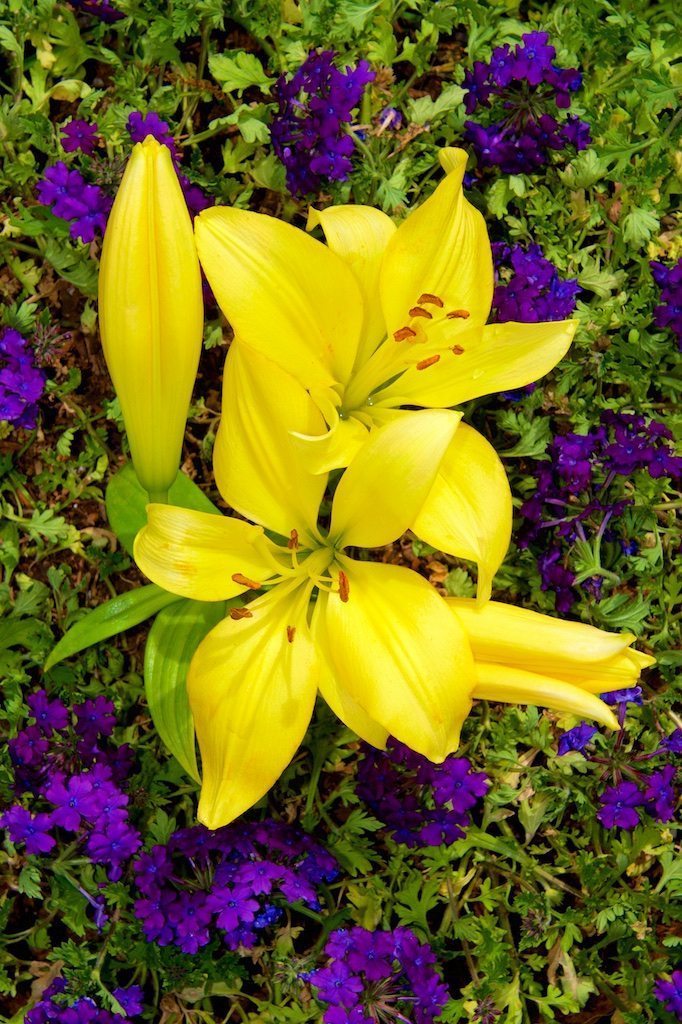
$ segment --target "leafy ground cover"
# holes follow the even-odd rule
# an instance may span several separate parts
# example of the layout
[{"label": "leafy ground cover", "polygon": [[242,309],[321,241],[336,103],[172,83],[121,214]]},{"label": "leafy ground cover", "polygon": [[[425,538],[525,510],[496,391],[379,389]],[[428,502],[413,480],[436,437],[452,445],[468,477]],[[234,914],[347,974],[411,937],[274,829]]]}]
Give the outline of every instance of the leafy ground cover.
[{"label": "leafy ground cover", "polygon": [[[3,808],[0,991],[6,1021],[313,1022],[446,1021],[640,1024],[682,1018],[680,862],[674,839],[674,760],[682,746],[673,682],[679,659],[679,460],[672,449],[679,422],[678,344],[682,335],[679,215],[679,65],[674,4],[594,0],[565,4],[372,2],[245,3],[84,0],[72,3],[1,1],[0,460],[0,665],[6,745],[0,769]],[[496,599],[631,633],[658,659],[638,688],[615,696],[622,732],[600,732],[568,715],[480,703],[467,721],[459,753],[437,768],[395,743],[383,754],[362,746],[320,703],[303,748],[274,791],[243,819],[213,834],[195,824],[197,786],[161,742],[148,714],[142,674],[147,625],[42,670],[55,643],[93,607],[144,582],[104,514],[103,489],[127,456],[121,416],[101,355],[95,298],[102,231],[132,144],[150,134],[170,147],[191,212],[216,202],[257,210],[305,227],[309,206],[359,201],[400,218],[433,191],[443,145],[469,149],[468,197],[487,217],[498,273],[493,319],[532,321],[577,317],[580,329],[565,361],[536,387],[467,403],[464,416],[502,453],[516,502],[514,543],[493,584]],[[204,347],[187,430],[183,471],[220,505],[210,469],[229,329],[208,293]],[[436,552],[408,535],[378,557],[415,568],[447,595],[474,595],[471,564]]]}]

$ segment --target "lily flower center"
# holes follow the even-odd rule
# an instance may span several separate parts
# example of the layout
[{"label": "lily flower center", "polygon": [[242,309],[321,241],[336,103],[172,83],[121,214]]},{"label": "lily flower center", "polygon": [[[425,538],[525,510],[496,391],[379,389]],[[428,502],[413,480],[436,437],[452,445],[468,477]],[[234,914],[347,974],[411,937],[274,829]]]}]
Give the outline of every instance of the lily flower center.
[{"label": "lily flower center", "polygon": [[419,371],[427,371],[445,356],[458,357],[466,351],[463,335],[469,327],[470,312],[464,308],[448,309],[443,299],[434,293],[423,292],[406,312],[405,322],[384,341],[350,380],[343,398],[343,405],[346,415],[358,416],[358,412],[381,399],[381,389],[411,367]]}]

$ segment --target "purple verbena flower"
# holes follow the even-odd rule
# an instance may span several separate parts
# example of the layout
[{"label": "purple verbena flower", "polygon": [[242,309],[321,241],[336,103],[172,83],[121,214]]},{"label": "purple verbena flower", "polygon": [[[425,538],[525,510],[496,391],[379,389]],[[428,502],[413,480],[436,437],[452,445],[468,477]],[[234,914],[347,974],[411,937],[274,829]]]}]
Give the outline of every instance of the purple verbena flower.
[{"label": "purple verbena flower", "polygon": [[110,0],[69,0],[73,7],[86,13],[97,17],[102,21],[106,23],[112,23],[123,18],[125,15],[114,6]]},{"label": "purple verbena flower", "polygon": [[383,752],[366,746],[358,770],[357,793],[377,818],[383,822],[395,840],[411,847],[422,845],[436,846],[453,842],[464,835],[464,828],[470,823],[469,812],[486,791],[488,782],[485,773],[473,771],[471,763],[465,758],[448,757],[441,765],[435,765],[392,738]]},{"label": "purple verbena flower", "polygon": [[103,233],[112,201],[98,186],[88,184],[78,170],[69,170],[65,163],[60,161],[45,170],[44,179],[38,183],[37,192],[39,201],[45,205],[50,206],[55,216],[71,222],[70,231],[71,237],[90,243],[98,231]]},{"label": "purple verbena flower", "polygon": [[60,700],[49,700],[46,691],[43,689],[27,696],[27,703],[39,729],[47,736],[51,735],[54,731],[59,731],[65,729],[68,723],[68,710]]},{"label": "purple verbena flower", "polygon": [[302,196],[319,190],[326,181],[341,181],[347,178],[352,168],[350,157],[354,151],[353,141],[345,127],[351,122],[353,110],[359,105],[366,85],[375,79],[367,61],[360,61],[356,68],[347,66],[344,73],[333,64],[335,55],[333,51],[313,51],[294,75],[288,78],[283,75],[277,81],[272,93],[279,106],[271,125],[273,149],[286,168],[287,186],[292,194]]},{"label": "purple verbena flower", "polygon": [[657,979],[654,989],[654,995],[656,999],[663,1003],[665,1010],[673,1014],[680,1020],[682,1020],[682,969],[673,971],[669,982],[662,979]]},{"label": "purple verbena flower", "polygon": [[499,166],[503,172],[513,174],[534,172],[548,162],[550,152],[564,150],[568,145],[580,151],[590,143],[589,125],[571,114],[562,122],[553,115],[570,107],[570,94],[581,86],[581,76],[577,69],[562,69],[554,65],[555,49],[549,42],[548,32],[525,33],[513,51],[508,43],[494,48],[489,63],[476,61],[464,78],[466,112],[471,115],[479,106],[489,110],[494,106],[491,123],[484,125],[474,121],[465,121],[465,138],[475,149],[479,168]]},{"label": "purple verbena flower", "polygon": [[115,725],[114,704],[106,698],[99,696],[93,700],[89,699],[81,704],[75,706],[74,710],[77,719],[75,730],[83,739],[95,741],[98,736],[109,737]]},{"label": "purple verbena flower", "polygon": [[619,827],[628,830],[634,829],[640,820],[639,815],[636,808],[641,807],[645,801],[642,793],[636,784],[630,781],[622,781],[615,786],[608,787],[600,797],[602,806],[597,813],[597,817],[604,827],[609,829]]},{"label": "purple verbena flower", "polygon": [[565,319],[575,310],[577,294],[581,291],[576,279],[561,279],[555,266],[543,256],[541,247],[533,244],[527,248],[519,245],[509,246],[503,243],[492,243],[493,255],[496,273],[496,285],[493,298],[493,319],[500,323],[512,321],[525,322],[553,321]]},{"label": "purple verbena flower", "polygon": [[676,804],[676,795],[673,785],[676,775],[675,767],[669,765],[649,776],[646,780],[646,787],[644,797],[648,812],[658,821],[665,822],[672,820],[674,816]]},{"label": "purple verbena flower", "polygon": [[24,843],[27,854],[41,854],[48,853],[55,845],[56,841],[49,829],[53,827],[54,822],[51,815],[43,813],[33,815],[20,805],[13,805],[0,818],[0,825],[7,829],[13,843]]},{"label": "purple verbena flower", "polygon": [[356,926],[347,931],[343,930],[331,933],[324,952],[329,959],[325,966],[309,973],[307,979],[316,987],[318,1000],[327,1004],[322,1018],[325,1024],[370,1024],[378,1019],[412,1020],[417,1024],[430,1024],[441,1012],[448,998],[448,993],[437,972],[433,952],[407,928],[398,928],[393,931],[372,931]]},{"label": "purple verbena flower", "polygon": [[90,124],[83,120],[73,119],[62,128],[62,147],[66,153],[80,151],[88,155],[92,155],[98,143],[98,127],[96,123]]},{"label": "purple verbena flower", "polygon": [[567,731],[559,738],[558,749],[558,755],[565,755],[571,751],[582,752],[592,740],[598,729],[583,723]]},{"label": "purple verbena flower", "polygon": [[312,909],[320,908],[318,886],[334,878],[337,872],[335,861],[325,850],[298,830],[273,822],[229,825],[214,832],[202,827],[178,830],[166,846],[158,845],[140,855],[134,867],[137,886],[142,896],[135,904],[135,912],[148,939],[162,945],[173,944],[191,954],[208,943],[217,930],[228,948],[251,947],[258,941],[258,933],[278,921],[283,911],[278,903],[302,902]]},{"label": "purple verbena flower", "polygon": [[628,688],[624,688],[608,692],[601,694],[601,699],[606,703],[610,705],[616,705],[630,702],[641,706],[643,702],[642,688],[638,686]]},{"label": "purple verbena flower", "polygon": [[26,340],[14,329],[6,328],[0,332],[0,419],[8,422],[19,428],[32,430],[36,424],[39,400],[42,396],[45,385],[45,374],[34,364],[33,353],[28,350]]}]

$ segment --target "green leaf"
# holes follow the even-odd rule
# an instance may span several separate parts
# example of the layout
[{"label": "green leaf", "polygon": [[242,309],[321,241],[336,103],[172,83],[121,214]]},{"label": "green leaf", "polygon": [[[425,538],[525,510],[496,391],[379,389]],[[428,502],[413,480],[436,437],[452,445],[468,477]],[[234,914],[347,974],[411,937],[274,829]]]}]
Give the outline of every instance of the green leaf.
[{"label": "green leaf", "polygon": [[[134,539],[137,533],[146,523],[146,506],[149,500],[147,493],[140,484],[130,461],[112,478],[107,487],[105,499],[108,519],[112,529],[127,552],[132,555]],[[216,514],[221,514],[217,508],[187,476],[179,472],[169,491],[169,504],[180,507]]]},{"label": "green leaf", "polygon": [[454,84],[445,87],[434,101],[430,96],[426,96],[411,100],[408,107],[408,112],[411,122],[418,125],[422,125],[436,120],[446,113],[458,107],[462,101],[466,91],[459,85]]},{"label": "green leaf", "polygon": [[153,583],[122,594],[101,605],[80,619],[62,638],[53,649],[44,666],[44,670],[49,671],[56,663],[108,638],[135,626],[157,613],[167,606],[180,600],[176,595],[168,593]]},{"label": "green leaf", "polygon": [[145,651],[144,677],[147,701],[154,724],[163,742],[191,777],[200,782],[196,758],[193,720],[186,691],[186,678],[189,665],[197,647],[207,634],[225,616],[226,602],[204,602],[182,599],[162,611],[157,617],[149,634]]},{"label": "green leaf", "polygon": [[214,54],[209,59],[209,68],[211,73],[220,84],[225,92],[231,92],[236,91],[240,98],[245,89],[256,86],[264,92],[269,94],[272,82],[266,74],[259,60],[254,54],[243,52],[237,52],[235,56],[231,57],[224,54]]}]

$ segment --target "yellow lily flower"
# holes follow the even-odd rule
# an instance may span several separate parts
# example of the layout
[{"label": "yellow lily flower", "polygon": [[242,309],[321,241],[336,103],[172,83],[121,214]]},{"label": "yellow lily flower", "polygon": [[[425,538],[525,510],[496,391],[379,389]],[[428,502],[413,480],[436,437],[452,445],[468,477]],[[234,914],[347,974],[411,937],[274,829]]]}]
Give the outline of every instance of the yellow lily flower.
[{"label": "yellow lily flower", "polygon": [[215,626],[196,651],[188,675],[188,691],[203,762],[203,783],[198,816],[210,829],[223,825],[247,809],[269,789],[293,757],[307,730],[318,687],[330,706],[351,729],[375,745],[383,746],[389,733],[434,761],[441,761],[458,746],[460,728],[469,711],[474,678],[472,657],[464,632],[437,592],[418,574],[404,567],[355,560],[345,548],[384,546],[403,533],[423,503],[460,421],[457,412],[425,410],[376,430],[340,480],[334,496],[328,532],[319,529],[318,516],[327,476],[309,474],[297,458],[290,431],[320,428],[322,417],[301,386],[289,375],[261,356],[244,360],[238,350],[225,383],[224,409],[240,391],[249,400],[255,393],[266,402],[267,420],[246,400],[239,406],[246,418],[239,431],[228,434],[221,423],[214,454],[216,480],[226,501],[258,525],[166,505],[149,504],[148,523],[135,538],[135,560],[149,578],[172,593],[200,600],[220,600],[266,587],[266,592]]},{"label": "yellow lily flower", "polygon": [[179,467],[187,413],[199,361],[203,330],[203,307],[200,270],[189,213],[167,148],[150,137],[134,147],[111,211],[104,240],[99,283],[99,318],[104,355],[120,402],[136,475],[153,500],[165,501]]},{"label": "yellow lily flower", "polygon": [[[236,346],[224,379],[223,407],[238,409],[234,431],[221,422],[214,451],[215,477],[224,500],[251,522],[155,504],[148,506],[148,522],[135,539],[135,560],[150,579],[179,596],[215,601],[258,590],[266,590],[213,629],[197,649],[188,674],[188,690],[203,762],[203,783],[198,817],[211,829],[227,823],[264,795],[293,757],[309,724],[317,688],[340,719],[369,743],[383,747],[389,733],[436,762],[457,748],[460,729],[476,696],[574,709],[609,726],[618,727],[610,711],[589,690],[589,678],[601,689],[621,684],[646,657],[623,651],[631,640],[521,611],[522,627],[503,618],[519,611],[491,603],[475,618],[476,601],[445,601],[421,576],[404,567],[356,560],[344,549],[386,545],[414,521],[460,426],[457,412],[419,411],[377,429],[343,475],[334,494],[328,530],[319,525],[319,512],[328,477],[307,472],[291,432],[313,433],[322,426],[322,415],[300,384],[267,358]],[[568,668],[552,672],[549,682],[542,668],[543,642],[559,656],[558,630],[567,661],[577,658],[576,629],[591,669],[567,695]],[[529,615],[538,643],[525,636]],[[497,690],[491,692],[488,665],[493,665]],[[264,401],[269,416],[262,416],[257,404]]]},{"label": "yellow lily flower", "polygon": [[636,639],[632,633],[612,634],[583,623],[564,621],[529,610],[492,601],[483,606],[467,599],[447,599],[447,603],[466,633],[475,659],[476,684],[473,691],[474,697],[495,701],[538,704],[594,719],[611,728],[619,728],[617,720],[606,704],[599,700],[596,694],[634,686],[643,669],[654,664],[656,659],[629,647]]},{"label": "yellow lily flower", "polygon": [[[194,224],[200,259],[219,304],[235,330],[238,345],[265,355],[293,376],[308,391],[325,421],[317,435],[299,433],[313,473],[349,465],[372,429],[408,413],[401,407],[447,408],[483,395],[526,385],[549,371],[567,351],[576,328],[573,322],[486,325],[494,292],[491,248],[483,216],[463,197],[462,182],[467,156],[461,149],[444,149],[440,161],[448,173],[431,196],[397,228],[383,212],[365,206],[339,206],[311,214],[310,223],[323,226],[328,246],[282,221],[256,213],[223,207],[203,211]],[[511,532],[512,504],[506,476],[495,451],[476,431],[459,429],[417,526],[420,537],[439,549],[479,563],[479,598],[489,598],[491,581],[506,552]],[[237,411],[224,409],[228,422]]]}]

